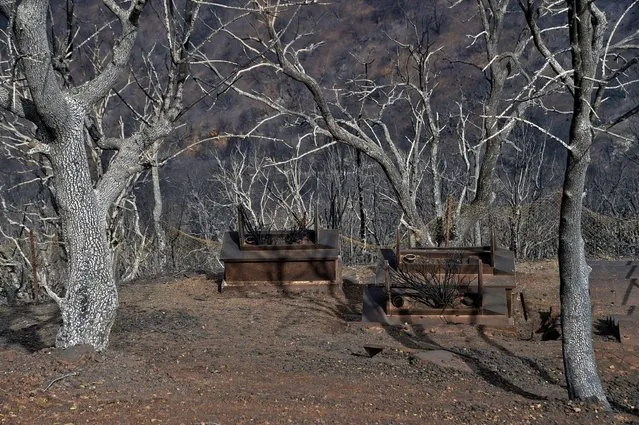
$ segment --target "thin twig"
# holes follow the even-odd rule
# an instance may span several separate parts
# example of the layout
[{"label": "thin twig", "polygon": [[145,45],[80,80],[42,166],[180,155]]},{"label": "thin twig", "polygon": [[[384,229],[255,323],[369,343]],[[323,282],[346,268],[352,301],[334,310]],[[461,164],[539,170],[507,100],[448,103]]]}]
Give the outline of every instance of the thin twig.
[{"label": "thin twig", "polygon": [[72,376],[76,376],[79,375],[79,372],[75,371],[77,372],[72,372],[61,376],[51,381],[46,387],[41,390],[44,392],[46,392],[51,386],[57,382]]}]

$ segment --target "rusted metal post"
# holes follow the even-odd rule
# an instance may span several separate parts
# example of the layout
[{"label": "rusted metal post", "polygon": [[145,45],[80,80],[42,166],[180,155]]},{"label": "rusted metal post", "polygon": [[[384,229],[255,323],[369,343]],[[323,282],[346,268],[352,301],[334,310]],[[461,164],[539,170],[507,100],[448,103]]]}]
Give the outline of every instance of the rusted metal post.
[{"label": "rusted metal post", "polygon": [[238,224],[238,229],[239,247],[241,248],[243,247],[245,243],[244,230],[244,221],[243,208],[241,204],[238,204],[237,210],[238,218],[237,220]]},{"label": "rusted metal post", "polygon": [[522,306],[522,310],[525,322],[526,321],[528,321],[528,317],[527,310],[526,306],[523,292],[520,292],[520,301]]},{"label": "rusted metal post", "polygon": [[491,264],[489,264],[493,267],[495,267],[495,254],[497,247],[496,238],[495,234],[494,229],[491,229],[491,243],[490,247],[491,251]]},{"label": "rusted metal post", "polygon": [[29,235],[30,246],[31,254],[31,262],[33,275],[32,292],[32,296],[33,300],[37,303],[38,299],[39,289],[39,283],[37,269],[37,256],[35,240],[35,236],[33,230],[30,230]]},{"label": "rusted metal post", "polygon": [[506,294],[507,310],[507,317],[510,319],[512,316],[512,288],[506,288],[505,290]]},{"label": "rusted metal post", "polygon": [[314,207],[314,239],[313,244],[318,244],[319,242],[319,233],[318,212],[318,206],[317,201]]},{"label": "rusted metal post", "polygon": [[386,260],[384,263],[384,273],[385,287],[387,295],[386,304],[386,311],[387,315],[391,316],[391,297],[392,299],[391,290],[389,270],[389,262]]},{"label": "rusted metal post", "polygon": [[478,260],[478,292],[479,310],[479,314],[483,314],[483,294],[484,290],[483,273],[483,263],[480,257]]},{"label": "rusted metal post", "polygon": [[396,232],[396,267],[399,268],[400,266],[401,261],[400,252],[400,238],[399,227]]}]

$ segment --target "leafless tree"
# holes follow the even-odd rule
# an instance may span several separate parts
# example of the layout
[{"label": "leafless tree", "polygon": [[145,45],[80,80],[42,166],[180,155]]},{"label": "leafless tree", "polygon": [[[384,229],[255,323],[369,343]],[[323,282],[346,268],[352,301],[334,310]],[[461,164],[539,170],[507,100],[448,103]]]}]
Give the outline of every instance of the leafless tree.
[{"label": "leafless tree", "polygon": [[[425,214],[441,217],[443,213],[443,179],[446,159],[442,158],[442,136],[451,124],[433,106],[433,98],[437,91],[439,66],[448,46],[438,43],[432,35],[437,31],[419,25],[407,15],[405,20],[408,30],[401,34],[386,34],[395,49],[392,75],[384,80],[369,75],[376,58],[369,52],[351,52],[364,71],[338,86],[326,87],[307,65],[307,58],[321,49],[325,42],[302,24],[306,5],[302,2],[275,0],[264,0],[251,3],[262,26],[256,26],[255,33],[242,37],[232,35],[251,55],[262,55],[263,60],[250,69],[281,73],[296,83],[298,97],[289,100],[284,96],[268,96],[237,84],[234,89],[250,99],[257,100],[273,110],[275,117],[284,117],[300,126],[308,126],[312,132],[353,147],[379,164],[393,190],[395,199],[403,214],[402,222],[414,231],[423,244],[433,244]],[[497,158],[514,125],[534,100],[531,95],[537,73],[528,74],[524,69],[521,57],[530,40],[526,27],[514,42],[504,39],[504,21],[514,18],[516,10],[509,0],[476,2],[480,23],[478,33],[472,36],[471,46],[482,44],[485,61],[465,64],[488,81],[487,96],[472,125],[480,130],[476,136],[466,132],[460,151],[467,168],[468,179],[463,183],[461,201],[472,201],[470,206],[456,209],[461,213],[458,226],[460,233],[465,234],[486,214],[494,198],[493,179]],[[469,124],[469,107],[462,104],[459,120]],[[392,119],[398,116],[405,117],[400,124]],[[428,194],[421,189],[426,181],[429,188]],[[441,30],[441,14],[437,19]]]},{"label": "leafless tree", "polygon": [[266,153],[258,148],[248,149],[238,144],[230,148],[225,158],[218,150],[214,152],[215,159],[217,168],[211,179],[218,190],[214,198],[209,201],[215,207],[228,209],[229,216],[234,216],[237,207],[241,206],[252,222],[261,225],[274,222],[277,212],[269,199],[267,187],[270,181],[271,169],[264,167],[268,162],[268,157]]},{"label": "leafless tree", "polygon": [[59,264],[64,254],[59,245],[59,221],[52,217],[52,207],[47,201],[47,196],[37,192],[16,190],[17,188],[7,188],[7,195],[31,197],[31,201],[22,203],[19,208],[4,196],[5,188],[0,186],[0,203],[2,210],[0,217],[0,235],[3,242],[0,246],[0,273],[3,283],[0,287],[4,292],[8,302],[12,304],[18,301],[27,301],[38,302],[41,298],[40,286],[50,284],[55,285],[59,274]]},{"label": "leafless tree", "polygon": [[477,0],[477,15],[481,23],[479,33],[471,36],[472,44],[481,43],[485,62],[480,63],[466,62],[468,66],[480,69],[489,85],[487,97],[482,102],[483,111],[479,114],[480,122],[476,125],[481,128],[477,143],[472,146],[480,150],[477,163],[478,167],[472,191],[472,200],[458,219],[457,230],[461,236],[467,235],[480,219],[486,216],[495,198],[494,175],[503,144],[507,141],[516,123],[532,102],[530,81],[535,78],[535,73],[530,73],[525,70],[522,56],[529,42],[529,31],[525,26],[516,39],[512,40],[505,37],[504,23],[517,18],[513,10],[513,2],[509,0]]},{"label": "leafless tree", "polygon": [[[282,73],[301,86],[314,106],[300,104],[292,108],[282,99],[255,92],[238,84],[232,88],[246,97],[260,102],[273,110],[276,117],[283,117],[309,127],[313,135],[323,136],[348,145],[372,159],[381,167],[393,190],[395,199],[403,214],[403,223],[413,230],[424,243],[432,243],[427,224],[417,206],[418,190],[425,178],[431,156],[437,159],[439,136],[444,126],[431,106],[434,72],[430,66],[440,50],[429,42],[426,33],[410,22],[413,32],[410,43],[399,39],[394,40],[397,51],[394,79],[383,84],[366,77],[366,72],[347,81],[343,88],[325,89],[303,66],[303,57],[317,49],[322,43],[307,42],[308,33],[303,29],[295,32],[292,24],[303,7],[301,3],[282,1],[256,1],[254,12],[263,25],[253,36],[245,38],[235,37],[249,53],[265,58],[253,67]],[[402,109],[410,127],[405,138],[394,133],[393,124],[389,119],[390,110]],[[439,186],[435,185],[434,192],[438,194],[434,207],[440,206]],[[433,161],[434,173],[438,182],[437,161]]]},{"label": "leafless tree", "polygon": [[556,237],[558,225],[558,183],[556,166],[554,158],[549,158],[546,153],[548,141],[543,135],[539,140],[535,140],[536,132],[523,125],[518,125],[513,134],[498,162],[496,191],[499,201],[506,202],[508,207],[494,208],[491,215],[495,218],[498,234],[511,235],[507,245],[517,258],[540,258],[540,250],[546,256],[554,255],[555,251],[547,252],[546,247],[556,245]]},{"label": "leafless tree", "polygon": [[[588,277],[591,269],[586,262],[582,226],[583,199],[586,175],[591,157],[591,147],[598,134],[606,133],[624,137],[615,132],[615,127],[639,111],[638,104],[622,110],[623,105],[616,105],[623,112],[605,110],[605,102],[611,90],[622,89],[634,80],[628,78],[631,67],[637,63],[636,52],[639,48],[639,30],[634,29],[626,36],[618,35],[617,30],[633,7],[637,7],[638,1],[631,2],[616,20],[615,26],[609,27],[607,16],[594,2],[587,0],[571,0],[552,2],[529,0],[520,2],[523,9],[536,46],[556,75],[544,83],[546,87],[557,83],[573,99],[572,107],[564,112],[572,115],[568,141],[563,143],[568,151],[560,213],[559,243],[560,293],[562,310],[563,354],[568,393],[571,399],[584,400],[594,399],[608,406],[597,370],[592,341],[592,319]],[[569,39],[568,58],[553,49],[548,41],[552,35]],[[541,20],[560,15],[564,24],[543,29]],[[557,99],[552,97],[544,105],[551,110],[562,112],[560,105],[551,103]]]},{"label": "leafless tree", "polygon": [[615,143],[609,143],[597,149],[597,153],[603,160],[599,163],[594,163],[589,169],[589,177],[586,184],[589,188],[585,201],[586,206],[599,213],[631,219],[639,216],[639,194],[636,190],[636,177],[639,172],[639,163],[638,159],[639,145],[618,147]]},{"label": "leafless tree", "polygon": [[[0,100],[4,117],[16,117],[28,127],[30,136],[21,151],[27,155],[38,155],[50,164],[52,179],[51,188],[59,214],[67,259],[63,295],[58,294],[49,286],[44,287],[61,308],[63,323],[56,340],[58,348],[88,343],[98,350],[106,348],[118,304],[112,253],[109,247],[106,230],[113,205],[131,186],[141,171],[151,164],[154,143],[170,134],[184,110],[184,92],[193,56],[210,38],[193,42],[191,38],[200,13],[200,3],[188,0],[182,3],[164,2],[156,11],[164,31],[155,47],[166,46],[165,52],[157,57],[164,64],[156,68],[154,84],[146,84],[135,78],[123,83],[129,68],[142,22],[153,17],[146,9],[147,0],[134,0],[123,6],[114,0],[103,0],[105,21],[97,21],[93,33],[90,27],[77,27],[79,10],[72,1],[67,2],[61,38],[51,30],[55,9],[47,0],[19,1],[0,1],[0,11],[8,21],[4,33],[8,35],[3,54],[9,60],[4,64]],[[131,121],[122,127],[122,132],[111,131],[98,120],[101,104],[110,96],[116,96],[130,112]],[[115,34],[103,40],[111,46],[106,52],[104,43],[89,75],[83,78],[78,71],[84,60],[81,53],[91,41],[99,38],[113,28]],[[99,150],[99,167],[92,170],[87,153],[86,145]],[[137,87],[150,102],[127,100],[129,87]],[[75,38],[81,33],[88,37],[83,42]],[[148,110],[138,110],[142,104],[150,105]]]}]

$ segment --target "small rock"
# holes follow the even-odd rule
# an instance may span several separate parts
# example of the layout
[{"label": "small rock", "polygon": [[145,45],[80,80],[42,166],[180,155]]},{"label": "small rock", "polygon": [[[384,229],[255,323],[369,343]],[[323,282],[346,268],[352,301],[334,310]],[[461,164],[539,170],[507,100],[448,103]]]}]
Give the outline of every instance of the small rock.
[{"label": "small rock", "polygon": [[7,362],[12,362],[15,360],[16,356],[16,355],[15,351],[11,350],[6,353],[6,358]]},{"label": "small rock", "polygon": [[55,352],[57,359],[60,363],[68,365],[72,365],[78,363],[82,360],[94,357],[95,353],[94,348],[90,345],[78,345],[64,349],[59,349],[55,350]]}]

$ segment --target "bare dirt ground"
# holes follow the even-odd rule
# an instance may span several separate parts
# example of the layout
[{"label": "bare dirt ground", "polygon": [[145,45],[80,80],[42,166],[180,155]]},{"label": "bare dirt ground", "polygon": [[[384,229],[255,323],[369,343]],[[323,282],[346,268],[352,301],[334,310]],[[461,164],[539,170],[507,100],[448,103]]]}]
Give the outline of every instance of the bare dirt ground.
[{"label": "bare dirt ground", "polygon": [[[518,291],[524,291],[529,321],[524,321],[518,292],[516,298],[517,329],[512,331],[439,323],[427,327],[407,324],[400,327],[365,326],[357,322],[361,308],[361,287],[357,282],[366,269],[348,270],[344,290],[313,287],[304,289],[244,287],[217,291],[217,282],[204,276],[164,278],[141,281],[120,287],[121,307],[111,337],[110,349],[101,354],[82,347],[65,351],[52,349],[59,318],[53,304],[14,308],[0,307],[0,424],[145,424],[231,424],[238,423],[305,424],[639,424],[638,354],[632,345],[621,344],[601,330],[594,336],[598,363],[614,412],[603,412],[598,406],[568,403],[562,369],[560,341],[552,340],[552,315],[539,315],[558,305],[558,280],[555,262],[518,265]],[[385,348],[370,358],[363,347],[373,345]]]}]

